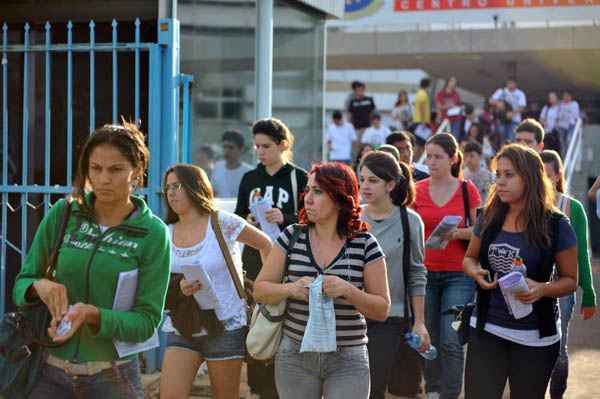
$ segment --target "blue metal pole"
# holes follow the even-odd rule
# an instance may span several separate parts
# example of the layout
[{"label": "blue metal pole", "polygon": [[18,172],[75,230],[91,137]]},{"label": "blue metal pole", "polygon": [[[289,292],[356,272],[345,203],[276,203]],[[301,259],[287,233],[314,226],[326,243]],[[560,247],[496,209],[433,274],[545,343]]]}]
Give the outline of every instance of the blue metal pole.
[{"label": "blue metal pole", "polygon": [[[160,196],[156,193],[161,190],[161,126],[162,113],[161,109],[163,64],[162,63],[162,51],[161,46],[157,45],[149,50],[149,73],[148,126],[148,139],[150,152],[149,173],[147,196],[148,204],[155,214],[159,215],[163,214],[161,205]],[[146,361],[146,373],[154,373],[158,367],[156,356],[156,349],[145,353]]]},{"label": "blue metal pole", "polygon": [[[25,50],[23,54],[23,92],[22,147],[22,186],[28,186],[28,173],[29,161],[28,157],[29,135],[29,52],[26,50],[29,45],[29,36],[30,26],[27,22],[24,27],[24,44]],[[21,195],[21,263],[23,264],[25,260],[25,255],[27,247],[27,230],[28,208],[27,209],[28,195],[26,192]]]},{"label": "blue metal pole", "polygon": [[66,184],[70,186],[72,183],[72,168],[73,130],[73,121],[72,98],[72,77],[73,63],[72,40],[72,32],[73,24],[69,19],[67,26],[67,46],[68,50],[67,55],[67,172],[67,179]]},{"label": "blue metal pole", "polygon": [[134,119],[136,124],[140,125],[140,45],[140,27],[141,23],[139,18],[136,18],[134,25],[135,27],[135,73],[134,77],[135,81],[134,94],[135,98]]},{"label": "blue metal pole", "polygon": [[[3,103],[2,110],[2,135],[3,145],[2,149],[3,153],[2,162],[2,185],[8,185],[8,70],[8,62],[6,49],[7,43],[7,37],[8,25],[4,23],[2,29],[2,44],[3,48],[2,61],[2,99]],[[7,236],[7,221],[8,193],[2,191],[2,220],[0,246],[1,256],[0,263],[0,314],[4,315],[5,307],[4,301],[6,289],[6,249],[8,237]]]},{"label": "blue metal pole", "polygon": [[160,190],[160,183],[161,179],[160,172],[160,152],[161,110],[161,77],[162,73],[161,54],[161,49],[158,45],[150,49],[149,54],[149,74],[148,127],[148,138],[150,153],[148,189],[148,202],[151,209],[157,214],[161,215],[160,203],[160,199],[155,193]]},{"label": "blue metal pole", "polygon": [[89,30],[90,28],[89,37],[90,42],[89,47],[89,53],[90,75],[90,87],[89,110],[89,133],[92,134],[95,129],[95,33],[94,29],[96,25],[92,19],[89,24]]},{"label": "blue metal pole", "polygon": [[113,124],[117,124],[118,120],[118,74],[117,51],[117,29],[118,25],[117,21],[113,19],[112,24],[112,49],[113,47],[112,55],[112,96],[112,120]]},{"label": "blue metal pole", "polygon": [[[51,24],[46,21],[45,28],[45,37],[47,50],[45,56],[45,172],[45,178],[44,182],[45,186],[50,186],[50,180],[51,142],[51,50],[50,52],[51,44]],[[47,215],[50,204],[50,194],[44,194],[44,215]]]},{"label": "blue metal pole", "polygon": [[166,169],[174,164],[178,161],[179,114],[179,89],[177,80],[180,72],[179,57],[179,21],[175,19],[159,19],[159,41],[162,51],[162,91],[161,95],[162,101],[162,125],[161,146],[160,144],[161,153],[160,172],[163,173]]}]

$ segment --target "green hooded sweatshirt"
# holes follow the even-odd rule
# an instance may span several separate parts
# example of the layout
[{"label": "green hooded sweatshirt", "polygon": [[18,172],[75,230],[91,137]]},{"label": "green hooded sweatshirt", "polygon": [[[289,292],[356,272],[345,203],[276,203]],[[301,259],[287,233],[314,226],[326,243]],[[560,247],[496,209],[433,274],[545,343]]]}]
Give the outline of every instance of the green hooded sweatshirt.
[{"label": "green hooded sweatshirt", "polygon": [[[100,314],[100,325],[95,334],[89,326],[84,325],[61,347],[49,349],[49,353],[59,358],[81,362],[92,361],[110,361],[119,359],[112,340],[131,342],[142,342],[150,338],[160,323],[170,274],[170,244],[166,225],[152,213],[143,200],[137,197],[131,197],[137,210],[120,225],[112,227],[102,232],[93,215],[74,202],[64,238],[60,248],[56,268],[55,281],[66,286],[70,305],[80,302],[96,306]],[[27,303],[27,291],[33,282],[42,278],[44,266],[55,245],[66,201],[61,199],[50,210],[39,226],[21,271],[16,280],[13,292],[14,300],[18,307]],[[138,269],[138,284],[133,308],[128,311],[112,311],[119,273]],[[85,201],[90,204],[91,194],[87,194]]]}]

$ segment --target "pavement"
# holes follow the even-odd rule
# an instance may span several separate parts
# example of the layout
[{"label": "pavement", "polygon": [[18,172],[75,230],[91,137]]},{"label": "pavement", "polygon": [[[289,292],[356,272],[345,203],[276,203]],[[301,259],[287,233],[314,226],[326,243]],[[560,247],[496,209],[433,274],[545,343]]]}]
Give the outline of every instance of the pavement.
[{"label": "pavement", "polygon": [[[584,321],[579,314],[580,306],[580,297],[578,301],[570,328],[569,344],[570,364],[570,371],[567,390],[563,399],[600,399],[600,394],[597,385],[600,381],[600,315],[596,314],[591,320]],[[147,399],[159,399],[158,386],[160,373],[149,374],[142,377]],[[212,396],[207,375],[196,378],[190,398],[208,398]],[[594,258],[592,267],[596,292],[600,299],[600,258]],[[241,399],[250,399],[246,382],[245,367],[242,372],[242,385],[240,395]],[[399,398],[389,394],[388,399],[396,399]],[[507,389],[504,398],[508,399],[510,397]]]}]

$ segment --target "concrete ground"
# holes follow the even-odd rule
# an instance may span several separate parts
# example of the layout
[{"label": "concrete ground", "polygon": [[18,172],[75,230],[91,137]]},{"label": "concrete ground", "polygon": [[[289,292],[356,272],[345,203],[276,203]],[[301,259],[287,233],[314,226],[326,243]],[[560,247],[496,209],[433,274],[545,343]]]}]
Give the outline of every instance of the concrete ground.
[{"label": "concrete ground", "polygon": [[[589,320],[584,322],[579,314],[580,304],[578,300],[577,311],[571,323],[569,342],[570,364],[570,372],[567,389],[564,399],[595,399],[600,398],[600,393],[597,385],[600,380],[600,327],[600,314]],[[148,375],[143,375],[143,382],[146,389],[146,399],[152,399],[158,398],[158,382],[160,377],[159,373]],[[198,377],[194,385],[191,398],[203,398],[212,397],[207,376]],[[594,259],[593,269],[596,292],[600,297],[600,259]],[[247,386],[245,382],[245,371],[242,372],[242,381],[241,398],[249,399]],[[509,398],[508,389],[505,398]],[[390,399],[397,398],[389,394]]]}]

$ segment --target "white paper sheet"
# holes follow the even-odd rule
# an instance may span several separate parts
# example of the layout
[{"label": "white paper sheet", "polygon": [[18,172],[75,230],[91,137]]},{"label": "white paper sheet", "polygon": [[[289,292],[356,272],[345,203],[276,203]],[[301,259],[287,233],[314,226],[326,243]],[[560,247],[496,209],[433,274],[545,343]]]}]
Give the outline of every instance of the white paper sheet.
[{"label": "white paper sheet", "polygon": [[[138,280],[138,269],[126,272],[120,272],[112,310],[119,311],[128,311],[134,306]],[[159,339],[156,329],[151,338],[144,342],[138,343],[114,340],[114,344],[118,354],[122,358],[137,353],[149,350],[159,346]]]},{"label": "white paper sheet", "polygon": [[266,234],[273,240],[275,240],[279,237],[280,231],[278,224],[268,222],[266,218],[266,212],[273,208],[267,199],[261,197],[255,201],[250,205],[250,210],[260,225],[261,230]]},{"label": "white paper sheet", "polygon": [[427,240],[425,244],[427,248],[434,249],[445,249],[449,242],[441,237],[448,233],[458,226],[462,220],[462,216],[458,216],[446,215],[440,222],[433,231]]},{"label": "white paper sheet", "polygon": [[201,309],[214,309],[218,302],[214,287],[210,277],[201,265],[182,265],[181,268],[186,280],[191,281],[199,281],[201,285],[201,289],[193,295]]},{"label": "white paper sheet", "polygon": [[320,274],[309,286],[309,315],[303,339],[301,345],[300,352],[333,352],[337,350],[336,331],[336,320],[333,299],[327,296],[323,291],[323,285],[324,275]]}]

